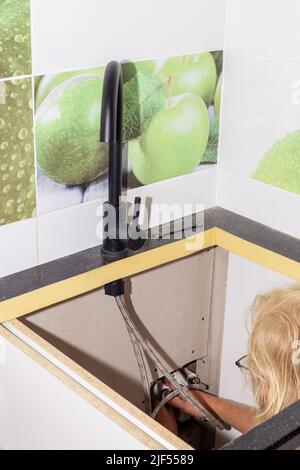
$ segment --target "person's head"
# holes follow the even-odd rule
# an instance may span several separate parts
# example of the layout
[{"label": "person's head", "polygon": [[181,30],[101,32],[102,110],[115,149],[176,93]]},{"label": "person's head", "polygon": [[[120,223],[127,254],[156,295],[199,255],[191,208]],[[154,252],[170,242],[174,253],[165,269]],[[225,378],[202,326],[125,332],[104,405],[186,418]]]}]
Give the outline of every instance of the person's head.
[{"label": "person's head", "polygon": [[249,353],[247,361],[252,386],[257,405],[257,423],[262,422],[270,418],[300,398],[300,364],[295,359],[295,348],[300,345],[300,285],[282,289],[276,289],[267,294],[258,296],[253,305],[254,322],[249,342]]}]

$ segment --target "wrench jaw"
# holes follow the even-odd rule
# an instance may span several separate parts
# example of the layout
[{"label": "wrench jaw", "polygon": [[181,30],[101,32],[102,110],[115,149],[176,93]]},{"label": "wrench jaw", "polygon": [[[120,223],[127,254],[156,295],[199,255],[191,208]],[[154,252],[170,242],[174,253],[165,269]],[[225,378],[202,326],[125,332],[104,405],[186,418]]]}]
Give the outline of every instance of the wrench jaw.
[{"label": "wrench jaw", "polygon": [[[185,367],[175,371],[171,374],[178,383],[183,387],[202,390],[207,390],[208,388],[207,384],[202,383],[200,377],[196,373]],[[164,377],[159,379],[153,385],[152,390],[153,400],[160,401],[173,391],[171,389],[164,381]]]},{"label": "wrench jaw", "polygon": [[154,402],[161,401],[168,396],[171,392],[171,388],[163,382],[163,379],[159,379],[159,380],[155,382],[152,388],[152,399]]},{"label": "wrench jaw", "polygon": [[185,367],[185,368],[178,369],[178,370],[172,373],[172,375],[182,387],[186,387],[188,388],[194,385],[199,385],[199,389],[202,383],[200,378],[196,373]]}]

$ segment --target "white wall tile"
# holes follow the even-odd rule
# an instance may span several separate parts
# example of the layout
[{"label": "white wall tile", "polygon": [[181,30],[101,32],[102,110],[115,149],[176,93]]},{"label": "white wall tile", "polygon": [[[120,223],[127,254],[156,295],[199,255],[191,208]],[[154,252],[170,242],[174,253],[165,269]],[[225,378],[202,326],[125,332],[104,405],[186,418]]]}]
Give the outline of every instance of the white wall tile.
[{"label": "white wall tile", "polygon": [[[101,216],[102,212],[100,200],[95,200],[59,211],[44,214],[38,218],[38,229],[39,263],[44,263],[82,250],[102,244]],[[190,175],[169,180],[152,185],[146,186],[129,191],[127,198],[129,202],[133,201],[135,196],[140,195],[144,201],[149,199],[153,206],[157,204],[177,204],[180,210],[179,217],[193,213],[202,209],[214,206],[216,202],[217,166],[203,166],[200,171]],[[154,227],[161,223],[166,223],[174,219],[174,212],[164,213],[162,219],[159,213],[152,211],[149,226]],[[188,206],[182,207],[183,203]]]},{"label": "white wall tile", "polygon": [[38,264],[37,249],[37,234],[36,219],[33,218],[0,227],[0,276],[2,277],[34,266]]},{"label": "white wall tile", "polygon": [[99,204],[96,200],[90,203],[78,205],[65,209],[42,215],[38,219],[38,242],[39,264],[51,261],[94,246],[100,243],[96,231],[99,220],[97,216],[97,207]]},{"label": "white wall tile", "polygon": [[170,222],[171,220],[192,214],[190,213],[198,212],[203,209],[216,206],[217,165],[202,165],[196,173],[168,180],[151,185],[145,186],[129,191],[128,196],[128,201],[133,202],[135,196],[141,196],[143,200],[150,200],[155,205],[165,205],[170,206],[175,205],[179,208],[177,217],[168,214],[167,212],[161,217],[154,211],[151,213],[150,226],[153,227]]},{"label": "white wall tile", "polygon": [[224,170],[219,170],[219,179],[217,200],[217,204],[224,208],[254,220],[297,238],[300,238],[300,221],[299,217],[300,199],[299,195],[282,190],[266,184],[232,172]]},{"label": "white wall tile", "polygon": [[226,47],[240,50],[271,57],[300,62],[300,47],[299,49],[300,35],[299,21],[300,13],[300,0],[228,0],[228,10],[226,34]]},{"label": "white wall tile", "polygon": [[186,2],[179,0],[154,0],[147,2],[136,0],[32,0],[32,22],[33,74],[39,74],[103,64],[112,59],[134,60],[207,50],[222,49],[224,40],[226,0],[190,0]]},{"label": "white wall tile", "polygon": [[245,175],[251,175],[267,150],[279,139],[283,137],[288,133],[299,129],[300,103],[300,64],[284,62],[232,51],[228,51],[226,56],[224,85],[223,92],[222,125],[219,159],[220,166]]}]

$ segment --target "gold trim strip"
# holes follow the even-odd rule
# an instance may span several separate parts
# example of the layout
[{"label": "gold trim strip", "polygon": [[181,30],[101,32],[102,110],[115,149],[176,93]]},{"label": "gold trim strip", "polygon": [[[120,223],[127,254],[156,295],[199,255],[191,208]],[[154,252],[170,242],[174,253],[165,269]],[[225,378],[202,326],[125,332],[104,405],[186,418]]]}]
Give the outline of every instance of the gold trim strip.
[{"label": "gold trim strip", "polygon": [[88,292],[98,288],[110,282],[120,278],[125,278],[191,255],[214,246],[218,246],[224,249],[270,269],[297,281],[300,281],[300,263],[249,242],[218,228],[208,230],[188,239],[174,242],[119,261],[61,281],[7,300],[0,303],[0,323],[18,318],[25,315]]},{"label": "gold trim strip", "polygon": [[96,289],[108,283],[121,278],[125,278],[181,258],[194,254],[215,244],[215,230],[211,229],[188,239],[174,242],[107,265],[90,271],[55,283],[4,301],[0,302],[0,323],[18,318],[25,315]]},{"label": "gold trim strip", "polygon": [[255,244],[242,239],[223,230],[216,227],[215,231],[217,247],[218,246],[230,252],[238,255],[244,258],[266,267],[285,276],[295,280],[296,281],[300,281],[300,263],[291,259],[285,257]]}]

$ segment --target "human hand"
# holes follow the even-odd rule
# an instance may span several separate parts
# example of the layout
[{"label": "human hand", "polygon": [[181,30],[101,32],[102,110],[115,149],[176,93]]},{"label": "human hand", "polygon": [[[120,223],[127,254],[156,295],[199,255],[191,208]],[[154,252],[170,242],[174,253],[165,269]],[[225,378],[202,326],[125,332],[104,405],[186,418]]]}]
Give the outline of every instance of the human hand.
[{"label": "human hand", "polygon": [[174,408],[167,406],[165,406],[160,409],[155,418],[156,421],[166,428],[171,432],[176,435],[178,434],[177,423],[175,417],[175,412]]},{"label": "human hand", "polygon": [[[168,402],[168,405],[172,406],[177,409],[191,416],[200,421],[202,421],[206,419],[204,415],[200,411],[187,401],[183,398],[181,396],[177,396]],[[187,392],[194,400],[199,402],[203,407],[206,404],[203,392],[192,390],[188,390]],[[173,392],[174,388],[173,385],[165,379],[165,383]]]}]

